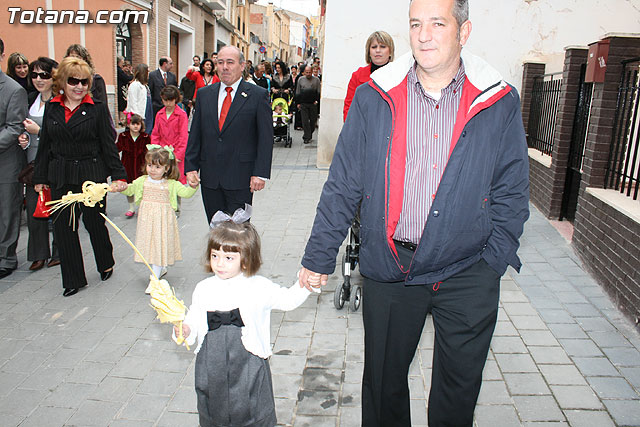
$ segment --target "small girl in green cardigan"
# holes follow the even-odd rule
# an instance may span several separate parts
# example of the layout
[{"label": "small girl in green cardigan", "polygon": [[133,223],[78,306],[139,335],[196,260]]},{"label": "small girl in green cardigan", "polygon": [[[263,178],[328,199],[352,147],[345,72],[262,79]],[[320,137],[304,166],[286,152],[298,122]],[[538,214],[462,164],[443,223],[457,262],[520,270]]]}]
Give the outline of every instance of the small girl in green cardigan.
[{"label": "small girl in green cardigan", "polygon": [[[185,186],[178,182],[179,173],[172,147],[148,144],[145,159],[144,174],[129,184],[122,194],[129,196],[134,196],[135,203],[139,205],[136,235],[136,246],[151,266],[158,279],[166,274],[168,265],[172,265],[175,261],[182,260],[179,233],[175,211],[177,207],[177,197],[189,198],[193,196],[197,189],[189,186]],[[136,253],[135,262],[144,262]]]}]

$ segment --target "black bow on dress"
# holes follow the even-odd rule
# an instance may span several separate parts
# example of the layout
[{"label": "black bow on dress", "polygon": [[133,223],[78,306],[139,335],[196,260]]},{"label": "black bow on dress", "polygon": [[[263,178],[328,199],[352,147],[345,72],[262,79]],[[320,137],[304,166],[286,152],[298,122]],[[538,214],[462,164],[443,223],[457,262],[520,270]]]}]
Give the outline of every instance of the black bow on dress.
[{"label": "black bow on dress", "polygon": [[223,325],[234,325],[240,327],[245,326],[242,319],[238,308],[229,311],[208,311],[207,314],[208,330],[212,331],[218,328]]}]

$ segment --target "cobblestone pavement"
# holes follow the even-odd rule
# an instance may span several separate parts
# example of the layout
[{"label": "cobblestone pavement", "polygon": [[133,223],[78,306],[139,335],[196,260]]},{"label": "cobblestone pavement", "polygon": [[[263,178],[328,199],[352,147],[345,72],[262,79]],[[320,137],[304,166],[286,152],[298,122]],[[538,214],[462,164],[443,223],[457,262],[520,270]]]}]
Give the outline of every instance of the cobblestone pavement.
[{"label": "cobblestone pavement", "polygon": [[[170,327],[156,322],[144,291],[149,273],[141,264],[134,264],[132,251],[115,232],[111,233],[116,260],[115,273],[107,283],[99,280],[86,232],[81,231],[89,286],[71,298],[63,298],[58,267],[29,272],[26,257],[26,229],[23,225],[19,248],[20,268],[0,283],[0,426],[196,426],[198,422],[194,386],[194,354],[170,341]],[[533,209],[519,250],[524,264],[520,275],[510,270],[502,280],[499,318],[485,370],[475,418],[476,426],[640,426],[640,335],[587,273],[568,244],[539,212]],[[360,383],[363,364],[363,335],[361,311],[337,310],[333,307],[333,289],[343,282],[338,269],[321,295],[312,295],[302,307],[289,313],[272,313],[272,341],[275,349],[271,362],[279,423],[296,426],[360,426]],[[262,236],[264,263],[261,273],[285,285],[292,285],[311,226],[319,194],[328,172],[315,169],[316,144],[301,145],[301,132],[294,132],[293,148],[275,144],[272,178],[265,191],[256,194],[254,221]],[[183,200],[179,221],[184,260],[169,269],[167,278],[181,298],[190,303],[192,289],[205,275],[201,266],[207,226],[199,193],[194,198]],[[429,320],[410,372],[412,418],[414,426],[425,426],[433,343],[433,327]],[[126,197],[115,194],[108,196],[108,215],[131,237],[135,237],[135,220],[125,219]]]}]

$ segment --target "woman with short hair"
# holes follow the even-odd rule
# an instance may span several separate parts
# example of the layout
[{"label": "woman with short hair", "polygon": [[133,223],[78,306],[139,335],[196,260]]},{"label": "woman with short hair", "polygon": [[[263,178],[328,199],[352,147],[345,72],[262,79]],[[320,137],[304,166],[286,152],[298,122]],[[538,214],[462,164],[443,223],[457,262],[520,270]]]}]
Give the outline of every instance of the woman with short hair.
[{"label": "woman with short hair", "polygon": [[[115,180],[126,180],[127,176],[121,162],[112,136],[108,106],[100,101],[92,99],[89,93],[93,77],[93,70],[84,60],[67,56],[60,64],[54,75],[54,93],[61,93],[51,99],[45,108],[40,135],[40,142],[35,162],[33,181],[36,193],[50,186],[52,199],[57,200],[69,192],[80,193],[84,182],[106,183],[110,175],[116,190],[124,189],[126,184]],[[63,296],[67,297],[76,294],[79,289],[87,285],[81,248],[77,229],[80,217],[89,234],[100,279],[104,281],[112,276],[114,263],[113,250],[104,218],[100,214],[106,212],[106,199],[92,208],[79,203],[60,210],[53,215],[54,235],[59,251],[64,292]]]},{"label": "woman with short hair", "polygon": [[369,81],[371,73],[384,66],[393,60],[394,56],[394,43],[392,37],[387,33],[383,31],[376,31],[368,37],[365,48],[365,58],[367,65],[358,69],[353,73],[348,85],[347,92],[344,102],[343,113],[343,120],[345,121],[356,90],[358,86]]}]

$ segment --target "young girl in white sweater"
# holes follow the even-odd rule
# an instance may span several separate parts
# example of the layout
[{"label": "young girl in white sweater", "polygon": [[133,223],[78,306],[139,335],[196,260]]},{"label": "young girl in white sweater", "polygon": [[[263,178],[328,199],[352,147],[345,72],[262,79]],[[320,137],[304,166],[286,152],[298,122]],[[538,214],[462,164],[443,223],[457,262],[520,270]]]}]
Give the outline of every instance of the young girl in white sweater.
[{"label": "young girl in white sweater", "polygon": [[254,227],[248,222],[237,223],[229,218],[216,225],[217,219],[223,213],[219,212],[214,217],[206,251],[206,269],[214,275],[198,283],[193,293],[191,306],[183,324],[183,333],[188,344],[194,344],[197,338],[195,376],[197,403],[201,426],[276,426],[276,417],[271,376],[268,359],[271,354],[270,339],[270,313],[272,309],[292,310],[302,304],[310,292],[296,284],[289,288],[281,287],[265,277],[256,275],[261,264],[260,239]]}]

